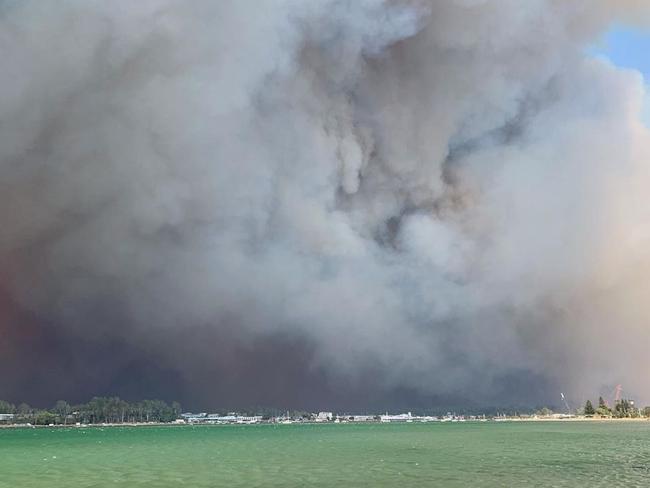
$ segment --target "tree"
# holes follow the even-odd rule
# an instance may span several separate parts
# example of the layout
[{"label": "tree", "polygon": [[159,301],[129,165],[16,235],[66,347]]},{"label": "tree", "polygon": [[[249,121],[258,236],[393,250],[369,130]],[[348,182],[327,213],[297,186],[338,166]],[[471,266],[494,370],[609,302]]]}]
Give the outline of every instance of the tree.
[{"label": "tree", "polygon": [[91,423],[97,423],[104,422],[106,417],[106,399],[99,397],[95,397],[87,404],[88,416]]},{"label": "tree", "polygon": [[48,425],[53,424],[56,418],[55,415],[47,411],[43,410],[44,411],[38,411],[34,416],[34,423],[37,425]]},{"label": "tree", "polygon": [[15,406],[12,404],[8,402],[0,400],[0,414],[11,414],[15,413]]},{"label": "tree", "polygon": [[592,416],[595,414],[595,410],[590,400],[587,400],[584,409],[584,414],[587,416]]},{"label": "tree", "polygon": [[32,414],[32,409],[29,405],[25,403],[21,403],[17,408],[17,414],[21,416],[27,416]]},{"label": "tree", "polygon": [[612,412],[606,404],[602,396],[599,399],[598,409],[596,411],[597,414],[602,417],[607,417],[611,416]]},{"label": "tree", "polygon": [[171,403],[171,407],[174,415],[174,420],[180,417],[180,416],[182,412],[182,408],[179,402],[175,401]]},{"label": "tree", "polygon": [[73,407],[64,400],[60,400],[49,410],[37,410],[24,403],[20,404],[16,409],[12,404],[0,400],[0,413],[16,413],[21,422],[33,422],[39,425],[47,425],[51,423],[62,423],[66,425],[69,418],[73,415],[76,422],[87,424],[137,422],[172,422],[179,418],[181,411],[181,406],[178,402],[174,402],[170,405],[161,400],[146,400],[136,403],[130,403],[117,397],[94,397],[88,403],[77,405]]},{"label": "tree", "polygon": [[632,401],[627,399],[622,399],[616,403],[614,410],[615,415],[620,418],[636,417],[636,410]]},{"label": "tree", "polygon": [[64,425],[67,424],[67,418],[71,411],[71,407],[66,401],[60,400],[54,405],[53,412],[63,420]]}]

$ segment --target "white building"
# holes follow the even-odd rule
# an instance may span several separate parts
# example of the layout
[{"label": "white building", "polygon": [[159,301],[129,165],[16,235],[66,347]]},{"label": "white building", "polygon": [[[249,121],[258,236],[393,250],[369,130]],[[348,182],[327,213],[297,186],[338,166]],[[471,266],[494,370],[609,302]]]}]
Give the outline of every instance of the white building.
[{"label": "white building", "polygon": [[206,423],[215,424],[236,423],[241,424],[258,423],[262,421],[262,416],[244,416],[233,413],[223,416],[216,414],[198,413],[200,414],[185,413],[180,416],[186,423]]},{"label": "white building", "polygon": [[385,423],[394,422],[413,422],[413,417],[410,411],[404,414],[388,415],[390,414],[381,415],[380,420]]},{"label": "white building", "polygon": [[193,423],[204,422],[206,417],[207,417],[207,413],[200,413],[196,414],[190,413],[185,413],[181,414],[181,416],[182,420],[183,419],[188,423]]},{"label": "white building", "polygon": [[353,415],[351,418],[352,421],[357,422],[369,422],[374,420],[374,416],[370,415]]},{"label": "white building", "polygon": [[262,421],[262,416],[244,416],[232,413],[226,416],[222,416],[215,414],[209,415],[203,420],[209,423],[228,423],[247,424],[258,423]]}]

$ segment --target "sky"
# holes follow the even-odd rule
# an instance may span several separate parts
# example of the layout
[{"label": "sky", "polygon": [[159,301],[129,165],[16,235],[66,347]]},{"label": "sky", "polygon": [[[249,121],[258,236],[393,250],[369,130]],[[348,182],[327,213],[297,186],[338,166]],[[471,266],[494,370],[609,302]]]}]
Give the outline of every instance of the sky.
[{"label": "sky", "polygon": [[647,100],[646,81],[633,69],[648,70],[643,54],[647,38],[618,25],[650,26],[650,3],[639,0],[512,0],[357,0],[233,0],[70,1],[62,2],[0,2],[0,347],[0,398],[47,407],[60,398],[79,403],[97,395],[178,400],[189,410],[234,409],[258,406],[363,412],[425,408],[558,405],[562,391],[573,405],[609,394],[621,383],[624,394],[650,405],[649,358],[650,230],[650,135],[640,116]]},{"label": "sky", "polygon": [[[621,25],[610,29],[596,45],[592,49],[593,54],[597,56],[603,56],[619,67],[635,70],[641,73],[644,77],[647,86],[650,82],[650,38],[650,32],[646,29],[636,28],[632,28]],[[650,90],[648,90],[644,113],[644,120],[646,124],[650,126]]]},{"label": "sky", "polygon": [[642,73],[647,81],[650,76],[650,56],[647,55],[650,51],[650,32],[643,29],[635,29],[623,26],[610,29],[599,44],[595,49],[600,52],[618,66],[631,69],[637,70]]}]

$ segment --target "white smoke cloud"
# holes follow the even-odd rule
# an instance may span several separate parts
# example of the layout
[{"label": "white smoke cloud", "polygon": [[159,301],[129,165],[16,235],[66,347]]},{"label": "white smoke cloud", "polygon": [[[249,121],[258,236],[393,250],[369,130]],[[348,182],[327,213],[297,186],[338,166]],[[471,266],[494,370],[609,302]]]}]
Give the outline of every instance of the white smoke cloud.
[{"label": "white smoke cloud", "polygon": [[488,393],[494,383],[520,372],[532,372],[581,396],[620,381],[637,396],[650,400],[650,386],[637,371],[648,369],[647,272],[649,267],[648,132],[640,119],[646,94],[641,76],[584,55],[586,47],[614,21],[641,21],[650,11],[645,1],[530,0],[382,1],[297,0],[100,2],[71,0],[56,3],[30,1],[0,4],[0,49],[5,65],[0,75],[0,264],[10,277],[9,286],[17,301],[81,334],[103,320],[93,312],[95,304],[110,296],[136,336],[160,328],[236,324],[243,338],[276,333],[294,334],[316,345],[316,364],[348,377],[370,366],[385,378],[386,386],[407,385],[427,391]]}]

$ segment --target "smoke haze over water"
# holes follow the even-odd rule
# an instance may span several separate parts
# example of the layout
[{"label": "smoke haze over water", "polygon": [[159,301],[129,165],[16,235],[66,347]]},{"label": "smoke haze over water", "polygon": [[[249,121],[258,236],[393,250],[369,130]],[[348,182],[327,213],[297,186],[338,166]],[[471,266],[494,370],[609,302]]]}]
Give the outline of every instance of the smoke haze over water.
[{"label": "smoke haze over water", "polygon": [[354,404],[396,398],[529,404],[556,401],[561,390],[577,401],[623,384],[627,394],[649,402],[650,332],[650,137],[640,118],[646,96],[641,75],[586,55],[589,46],[615,22],[643,23],[650,15],[647,1],[595,0],[372,0],[50,1],[0,2],[0,365],[0,397],[38,401],[92,394],[161,395],[197,404]]}]

